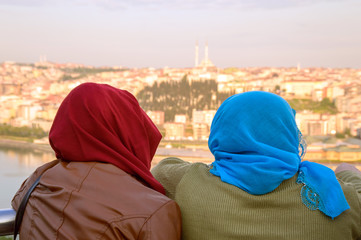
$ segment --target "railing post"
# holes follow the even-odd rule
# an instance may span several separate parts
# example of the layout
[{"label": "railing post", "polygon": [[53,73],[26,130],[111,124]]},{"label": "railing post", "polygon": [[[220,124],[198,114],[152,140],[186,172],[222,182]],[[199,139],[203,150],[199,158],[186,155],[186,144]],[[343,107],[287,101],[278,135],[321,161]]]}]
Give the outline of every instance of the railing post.
[{"label": "railing post", "polygon": [[15,210],[11,209],[0,209],[0,236],[11,235],[13,234],[14,228],[14,223],[16,214]]}]

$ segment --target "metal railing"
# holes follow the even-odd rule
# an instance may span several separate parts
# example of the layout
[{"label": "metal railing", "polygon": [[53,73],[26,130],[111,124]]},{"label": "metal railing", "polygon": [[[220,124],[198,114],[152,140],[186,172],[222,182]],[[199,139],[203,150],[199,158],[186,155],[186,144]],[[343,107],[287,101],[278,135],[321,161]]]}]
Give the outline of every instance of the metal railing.
[{"label": "metal railing", "polygon": [[12,209],[11,208],[7,209],[0,209],[0,236],[12,235],[14,230],[14,224],[16,212]]}]

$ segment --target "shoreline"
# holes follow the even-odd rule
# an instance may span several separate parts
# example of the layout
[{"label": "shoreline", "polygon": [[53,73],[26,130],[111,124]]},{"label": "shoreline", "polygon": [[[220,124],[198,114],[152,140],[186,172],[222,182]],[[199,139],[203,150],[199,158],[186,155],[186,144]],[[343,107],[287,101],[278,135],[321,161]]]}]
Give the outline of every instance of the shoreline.
[{"label": "shoreline", "polygon": [[42,144],[32,143],[24,141],[8,139],[4,138],[0,138],[0,145],[1,147],[18,148],[30,150],[40,150],[46,152],[54,152],[49,144]]},{"label": "shoreline", "polygon": [[[171,148],[159,147],[156,152],[154,156],[152,161],[152,165],[156,164],[163,159],[169,157],[178,157],[186,161],[191,162],[202,162],[208,164],[214,161],[214,158],[210,151],[208,150],[197,148]],[[53,149],[51,148],[50,144],[31,143],[29,142],[18,140],[8,139],[4,138],[0,138],[0,147],[9,148],[14,148],[23,150],[34,151],[41,151],[45,153],[54,153]],[[311,161],[318,163],[331,166],[336,166],[344,162],[354,164],[361,168],[361,161],[354,162],[338,161],[321,161]]]},{"label": "shoreline", "polygon": [[[153,159],[152,164],[156,164],[163,159],[169,157],[181,157],[183,160],[191,162],[200,162],[209,163],[213,161],[213,155],[208,151],[200,149],[184,148],[186,149],[168,148],[158,148]],[[32,151],[42,151],[48,153],[54,153],[53,149],[51,148],[50,144],[46,144],[32,143],[24,141],[2,138],[0,138],[0,147],[9,148],[13,148]]]}]

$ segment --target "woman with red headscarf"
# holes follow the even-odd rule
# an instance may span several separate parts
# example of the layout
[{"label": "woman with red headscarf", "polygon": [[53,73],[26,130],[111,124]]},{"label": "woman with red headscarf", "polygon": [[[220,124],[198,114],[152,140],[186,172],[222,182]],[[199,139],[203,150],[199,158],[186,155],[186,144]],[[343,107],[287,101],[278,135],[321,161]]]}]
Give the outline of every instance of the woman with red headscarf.
[{"label": "woman with red headscarf", "polygon": [[40,176],[40,182],[32,193],[25,209],[20,229],[20,239],[150,239],[165,240],[180,239],[181,225],[180,211],[176,203],[165,196],[163,187],[150,173],[151,161],[161,138],[161,135],[154,124],[140,107],[135,97],[126,91],[117,89],[108,85],[91,83],[85,83],[72,90],[62,103],[55,118],[49,134],[50,145],[55,152],[57,159],[38,168],[23,184],[14,197],[12,204],[13,208],[17,211],[24,196],[35,180]]}]

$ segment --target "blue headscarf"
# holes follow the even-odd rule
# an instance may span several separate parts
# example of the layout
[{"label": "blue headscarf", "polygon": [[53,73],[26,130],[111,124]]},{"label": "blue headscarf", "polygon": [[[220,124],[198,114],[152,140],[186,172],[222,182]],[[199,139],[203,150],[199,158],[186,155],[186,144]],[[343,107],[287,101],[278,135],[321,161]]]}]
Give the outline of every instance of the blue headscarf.
[{"label": "blue headscarf", "polygon": [[305,146],[295,121],[295,112],[284,99],[272,93],[256,91],[234,95],[225,100],[218,110],[212,122],[208,145],[215,158],[210,172],[225,182],[236,186],[253,195],[259,195],[269,193],[278,187],[284,180],[289,179],[298,173],[297,183],[303,184],[301,194],[303,203],[312,210],[318,209],[331,218],[338,216],[349,207],[339,183],[333,171],[325,166],[315,163],[306,161],[300,162],[305,152]]}]

